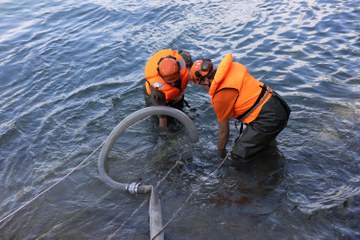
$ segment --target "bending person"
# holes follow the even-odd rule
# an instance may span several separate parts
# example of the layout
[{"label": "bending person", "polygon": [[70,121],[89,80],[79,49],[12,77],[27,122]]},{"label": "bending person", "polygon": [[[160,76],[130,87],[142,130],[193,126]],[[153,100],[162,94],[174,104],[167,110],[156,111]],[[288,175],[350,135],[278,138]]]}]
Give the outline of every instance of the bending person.
[{"label": "bending person", "polygon": [[[145,72],[145,80],[144,91],[146,106],[156,106],[158,105],[174,107],[178,109],[182,109],[184,102],[184,91],[188,85],[189,77],[189,73],[188,68],[192,67],[192,63],[191,55],[186,51],[166,49],[167,50],[162,50],[156,53],[150,58],[146,64],[144,74]],[[164,129],[167,125],[167,116],[159,116],[159,126]]]},{"label": "bending person", "polygon": [[235,141],[234,147],[231,152],[233,157],[238,158],[247,158],[252,156],[259,152],[273,140],[286,127],[291,110],[287,103],[278,94],[263,83],[257,80],[249,74],[247,68],[240,63],[234,62],[231,54],[227,54],[216,70],[210,59],[204,59],[195,61],[190,71],[190,79],[193,84],[201,85],[208,90],[211,97],[211,103],[217,116],[218,124],[218,153],[222,158],[225,157],[226,148],[229,138],[229,120],[232,116],[242,123],[246,124],[246,128]]}]

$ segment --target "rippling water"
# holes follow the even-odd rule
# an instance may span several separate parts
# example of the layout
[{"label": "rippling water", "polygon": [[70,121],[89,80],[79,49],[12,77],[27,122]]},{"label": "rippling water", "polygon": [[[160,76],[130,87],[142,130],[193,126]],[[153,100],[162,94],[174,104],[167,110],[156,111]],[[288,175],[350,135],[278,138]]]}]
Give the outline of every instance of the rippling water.
[{"label": "rippling water", "polygon": [[[129,182],[140,178],[146,183],[155,184],[164,177],[184,151],[191,150],[194,159],[182,168],[172,171],[159,187],[163,210],[164,222],[168,221],[190,193],[194,191],[194,196],[164,231],[167,239],[360,239],[360,233],[360,143],[360,5],[359,1],[322,0],[268,1],[132,1],[89,0],[83,1],[14,1],[0,0],[0,221],[0,239],[104,239],[111,237],[118,239],[149,239],[148,207],[142,207],[132,216],[133,212],[149,196],[128,194],[109,189],[98,177],[97,168],[98,149],[80,168],[44,194],[38,196],[46,188],[59,181],[98,147],[117,124],[129,114],[144,107],[142,92],[143,69],[148,58],[156,51],[164,48],[185,49],[191,52],[194,58],[210,56],[217,65],[227,52],[231,52],[236,60],[246,65],[254,76],[282,94],[290,104],[293,111],[287,128],[279,135],[276,149],[269,149],[262,159],[249,166],[239,168],[225,167],[202,184],[207,175],[218,163],[216,159],[216,120],[206,93],[193,86],[187,88],[186,97],[191,107],[183,110],[195,121],[200,137],[200,143],[190,146],[185,133],[178,127],[166,133],[160,132],[148,120],[137,124],[120,137],[110,156],[110,173],[116,180]],[[38,197],[24,208],[17,210],[37,195]]]}]

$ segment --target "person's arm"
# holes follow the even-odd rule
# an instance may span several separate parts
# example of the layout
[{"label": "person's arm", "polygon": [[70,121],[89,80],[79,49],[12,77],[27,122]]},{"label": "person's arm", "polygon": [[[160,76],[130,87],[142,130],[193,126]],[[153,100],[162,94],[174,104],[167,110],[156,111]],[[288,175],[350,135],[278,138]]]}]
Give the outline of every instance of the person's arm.
[{"label": "person's arm", "polygon": [[167,117],[165,116],[159,116],[159,126],[161,129],[165,129],[167,126]]},{"label": "person's arm", "polygon": [[218,120],[218,151],[217,149],[218,154],[221,158],[225,157],[226,153],[226,146],[228,142],[229,138],[229,119],[231,118],[233,111],[233,107],[238,95],[238,91],[235,89],[225,89],[216,93],[216,97],[212,103]]},{"label": "person's arm", "polygon": [[228,119],[220,122],[218,122],[218,152],[222,152],[226,150],[225,149],[229,139],[229,121]]},{"label": "person's arm", "polygon": [[[152,87],[151,88],[151,104],[154,106],[166,106],[166,101],[165,94],[162,92]],[[164,115],[159,115],[159,127],[163,129],[165,129],[167,126],[167,117]]]}]

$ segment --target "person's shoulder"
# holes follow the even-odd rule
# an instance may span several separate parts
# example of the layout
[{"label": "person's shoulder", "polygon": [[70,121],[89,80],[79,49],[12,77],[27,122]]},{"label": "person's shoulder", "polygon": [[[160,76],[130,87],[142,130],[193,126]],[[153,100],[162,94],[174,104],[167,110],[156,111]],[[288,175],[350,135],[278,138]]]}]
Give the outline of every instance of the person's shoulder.
[{"label": "person's shoulder", "polygon": [[237,96],[238,94],[238,90],[233,88],[224,88],[215,93],[220,99],[224,97],[229,98],[230,96],[230,98],[234,96]]}]

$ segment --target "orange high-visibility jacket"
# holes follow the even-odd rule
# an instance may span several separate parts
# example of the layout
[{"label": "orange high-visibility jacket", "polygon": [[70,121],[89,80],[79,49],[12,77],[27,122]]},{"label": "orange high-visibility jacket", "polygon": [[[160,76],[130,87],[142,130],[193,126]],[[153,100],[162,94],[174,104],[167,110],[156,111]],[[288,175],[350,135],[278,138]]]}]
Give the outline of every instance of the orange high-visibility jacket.
[{"label": "orange high-visibility jacket", "polygon": [[[148,95],[151,95],[151,91],[150,84],[154,88],[164,93],[166,101],[166,103],[176,102],[182,98],[184,91],[187,86],[189,79],[189,73],[185,61],[179,53],[176,50],[166,49],[157,52],[149,59],[145,67],[145,71],[144,71],[146,79],[145,85],[146,89]],[[169,55],[175,57],[178,62],[180,67],[181,85],[181,89],[171,86],[165,82],[159,74],[157,69],[158,67],[158,63],[160,59],[169,56]]]},{"label": "orange high-visibility jacket", "polygon": [[[238,90],[238,96],[236,101],[233,107],[233,117],[236,118],[240,116],[248,110],[253,107],[261,92],[263,85],[265,84],[257,80],[249,74],[247,68],[243,65],[237,62],[233,62],[233,58],[231,54],[227,54],[221,62],[218,67],[215,75],[210,87],[209,93],[212,98],[211,98],[212,105],[217,96],[216,93],[224,89],[234,89]],[[244,123],[249,123],[256,119],[259,114],[262,107],[269,99],[271,96],[271,94],[266,94],[260,104],[255,107],[251,111],[244,119],[238,119]]]}]

